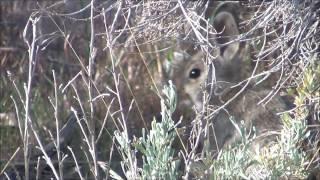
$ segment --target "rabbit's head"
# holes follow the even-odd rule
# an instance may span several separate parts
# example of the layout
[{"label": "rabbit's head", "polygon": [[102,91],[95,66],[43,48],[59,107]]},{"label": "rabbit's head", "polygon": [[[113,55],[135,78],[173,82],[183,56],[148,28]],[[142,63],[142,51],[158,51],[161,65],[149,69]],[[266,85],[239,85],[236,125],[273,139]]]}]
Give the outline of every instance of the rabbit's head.
[{"label": "rabbit's head", "polygon": [[213,38],[218,47],[217,51],[217,55],[211,55],[215,58],[213,60],[212,58],[213,66],[212,66],[205,62],[206,54],[202,52],[195,53],[194,55],[190,55],[185,52],[173,52],[172,68],[169,72],[169,76],[177,87],[178,93],[182,94],[185,93],[190,97],[197,109],[201,108],[202,104],[202,90],[205,89],[204,85],[207,79],[208,84],[213,83],[213,89],[223,89],[225,84],[229,82],[234,82],[239,79],[239,75],[240,63],[237,54],[239,50],[239,42],[231,42],[239,35],[238,26],[232,14],[227,12],[219,12],[211,22],[217,31],[217,35]]},{"label": "rabbit's head", "polygon": [[207,79],[208,69],[206,65],[202,59],[202,54],[200,53],[193,56],[183,52],[173,52],[173,58],[170,69],[169,73],[169,77],[173,82],[177,88],[178,94],[182,100],[186,100],[185,96],[189,96],[193,102],[184,101],[183,103],[191,104],[190,103],[197,105],[195,106],[200,108],[201,104],[197,99],[201,99],[201,88],[206,80]]}]

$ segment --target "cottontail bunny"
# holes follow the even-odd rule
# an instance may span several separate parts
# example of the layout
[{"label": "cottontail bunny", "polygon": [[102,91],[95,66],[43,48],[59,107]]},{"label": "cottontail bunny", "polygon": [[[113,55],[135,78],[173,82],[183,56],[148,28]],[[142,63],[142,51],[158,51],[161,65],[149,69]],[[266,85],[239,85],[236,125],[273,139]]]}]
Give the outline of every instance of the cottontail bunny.
[{"label": "cottontail bunny", "polygon": [[[232,88],[232,86],[241,80],[241,66],[243,63],[239,54],[239,42],[227,43],[236,38],[239,33],[236,22],[232,14],[228,12],[219,12],[215,17],[212,23],[216,30],[221,33],[216,37],[216,41],[221,47],[218,54],[213,60],[214,67],[210,67],[204,62],[205,54],[201,52],[191,56],[183,52],[175,52],[172,62],[172,67],[169,72],[169,76],[173,81],[178,89],[178,93],[187,93],[198,111],[203,108],[203,91],[212,92],[209,104],[210,107],[219,107],[232,98],[238,93],[241,87]],[[260,137],[265,137],[282,128],[281,121],[277,113],[286,110],[286,105],[279,95],[274,96],[267,105],[258,104],[262,99],[267,96],[270,91],[266,90],[257,90],[253,88],[246,88],[241,94],[236,97],[228,104],[215,113],[213,117],[210,117],[207,125],[211,128],[209,135],[206,135],[213,149],[217,150],[227,144],[231,144],[240,137],[235,127],[230,119],[232,115],[238,125],[243,120],[245,128],[249,130],[255,126],[257,139]],[[262,138],[264,141],[256,141],[259,145],[267,141],[264,140],[270,140],[269,135],[268,138]],[[208,87],[204,87],[206,83]],[[211,91],[209,87],[211,85]]]}]

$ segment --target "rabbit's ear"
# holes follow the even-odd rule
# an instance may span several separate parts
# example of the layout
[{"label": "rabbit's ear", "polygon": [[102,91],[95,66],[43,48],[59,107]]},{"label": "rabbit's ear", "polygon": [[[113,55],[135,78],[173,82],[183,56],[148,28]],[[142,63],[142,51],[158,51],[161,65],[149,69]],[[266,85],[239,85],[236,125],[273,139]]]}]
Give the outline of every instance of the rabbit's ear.
[{"label": "rabbit's ear", "polygon": [[218,33],[216,38],[216,42],[222,46],[220,50],[220,53],[224,60],[228,62],[232,60],[235,56],[238,53],[240,44],[239,41],[231,43],[230,42],[234,40],[238,37],[239,33],[238,26],[234,17],[231,13],[224,11],[222,11],[217,14],[212,21],[212,24]]}]

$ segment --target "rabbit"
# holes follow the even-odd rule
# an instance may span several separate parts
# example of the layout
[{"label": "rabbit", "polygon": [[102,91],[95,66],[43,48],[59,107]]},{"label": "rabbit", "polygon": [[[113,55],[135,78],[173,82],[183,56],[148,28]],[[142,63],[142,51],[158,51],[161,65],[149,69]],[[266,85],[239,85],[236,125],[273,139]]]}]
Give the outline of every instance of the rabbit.
[{"label": "rabbit", "polygon": [[[184,51],[177,51],[173,53],[173,59],[170,67],[167,71],[169,77],[176,86],[179,96],[184,96],[180,94],[187,94],[191,100],[191,104],[199,111],[204,107],[203,98],[203,90],[212,95],[209,101],[209,106],[220,107],[237,93],[241,88],[240,86],[233,88],[233,85],[241,81],[241,77],[240,72],[243,64],[240,53],[240,46],[239,42],[227,43],[233,40],[239,33],[237,24],[232,14],[224,11],[218,13],[212,23],[219,34],[216,38],[216,43],[221,46],[213,60],[213,66],[206,65],[205,60],[206,54],[202,52],[198,52],[193,55],[188,54]],[[209,140],[211,149],[218,150],[225,146],[230,145],[241,138],[237,132],[236,128],[230,119],[231,115],[239,125],[242,120],[245,127],[249,132],[254,126],[256,130],[257,141],[254,141],[254,147],[266,144],[275,140],[274,136],[282,127],[280,116],[276,114],[286,110],[287,106],[283,99],[279,95],[275,95],[267,105],[258,104],[261,100],[269,94],[270,90],[266,89],[261,90],[253,88],[247,88],[239,95],[228,104],[222,108],[210,118],[207,124],[210,130],[206,136]],[[208,85],[205,87],[206,81]],[[210,91],[210,84],[212,88]]]}]

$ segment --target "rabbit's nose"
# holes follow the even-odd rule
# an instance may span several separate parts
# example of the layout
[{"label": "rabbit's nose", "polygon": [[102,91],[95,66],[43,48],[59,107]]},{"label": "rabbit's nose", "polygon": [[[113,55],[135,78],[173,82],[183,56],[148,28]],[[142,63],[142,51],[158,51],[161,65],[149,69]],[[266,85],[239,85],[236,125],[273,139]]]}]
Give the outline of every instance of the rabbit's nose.
[{"label": "rabbit's nose", "polygon": [[189,95],[182,89],[177,92],[178,96],[178,100],[179,104],[183,106],[187,106],[189,107],[193,106],[192,100],[191,99]]}]

